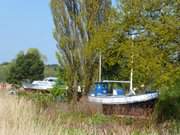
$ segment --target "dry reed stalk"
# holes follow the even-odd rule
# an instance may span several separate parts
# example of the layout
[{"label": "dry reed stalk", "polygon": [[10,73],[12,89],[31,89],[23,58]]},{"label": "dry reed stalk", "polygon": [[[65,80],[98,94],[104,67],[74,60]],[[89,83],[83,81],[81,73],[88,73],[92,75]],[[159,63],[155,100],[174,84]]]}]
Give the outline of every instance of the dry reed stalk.
[{"label": "dry reed stalk", "polygon": [[[120,125],[117,123],[112,123],[110,122],[107,124],[96,125],[87,123],[86,119],[83,120],[85,121],[75,121],[73,117],[62,118],[64,117],[59,114],[58,113],[57,108],[54,110],[50,108],[46,110],[42,110],[37,108],[37,106],[32,103],[32,102],[22,98],[19,98],[16,96],[7,95],[7,91],[1,91],[0,94],[0,135],[110,135],[108,134],[115,135],[130,135],[135,131],[137,131],[137,130],[135,126],[129,125]],[[155,128],[151,127],[146,130],[145,128],[142,128],[142,131],[138,131],[143,135],[158,135],[158,133],[153,129]],[[85,102],[82,106],[78,105],[80,107],[77,107],[77,111],[82,111],[82,109],[84,109],[92,114],[97,110],[92,107],[93,109],[89,109],[89,107],[85,109],[89,105]],[[65,107],[65,112],[68,111],[67,107],[63,106]],[[165,131],[163,133],[167,135],[169,134]]]}]

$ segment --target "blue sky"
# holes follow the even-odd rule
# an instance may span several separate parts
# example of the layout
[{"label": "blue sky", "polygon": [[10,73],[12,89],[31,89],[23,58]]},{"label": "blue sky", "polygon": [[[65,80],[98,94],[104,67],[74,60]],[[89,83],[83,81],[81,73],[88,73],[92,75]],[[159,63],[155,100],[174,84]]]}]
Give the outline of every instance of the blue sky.
[{"label": "blue sky", "polygon": [[[41,52],[43,54],[47,56],[49,65],[50,64],[57,63],[55,55],[56,47],[56,42],[53,37],[52,35],[53,27],[53,21],[49,5],[50,0],[0,0],[0,63],[8,61],[11,61],[16,55],[19,51],[23,50],[23,51],[28,49],[29,48],[38,48]],[[113,4],[114,2],[116,0],[113,0]]]}]

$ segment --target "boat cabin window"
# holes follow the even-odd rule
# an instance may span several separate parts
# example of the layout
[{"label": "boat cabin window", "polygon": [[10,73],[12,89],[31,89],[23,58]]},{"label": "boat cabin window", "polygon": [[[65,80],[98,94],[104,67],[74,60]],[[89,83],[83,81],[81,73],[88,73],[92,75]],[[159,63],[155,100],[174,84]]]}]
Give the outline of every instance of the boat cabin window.
[{"label": "boat cabin window", "polygon": [[116,90],[125,90],[122,85],[121,83],[109,83],[108,90],[108,94],[113,94],[113,91]]},{"label": "boat cabin window", "polygon": [[56,80],[52,79],[47,80],[50,82],[54,82]]},{"label": "boat cabin window", "polygon": [[124,95],[125,93],[125,86],[124,88],[123,84],[119,83],[109,82],[97,82],[96,81],[95,86],[93,89],[95,90],[96,95]]},{"label": "boat cabin window", "polygon": [[45,78],[44,81],[54,82],[58,79],[53,78]]}]

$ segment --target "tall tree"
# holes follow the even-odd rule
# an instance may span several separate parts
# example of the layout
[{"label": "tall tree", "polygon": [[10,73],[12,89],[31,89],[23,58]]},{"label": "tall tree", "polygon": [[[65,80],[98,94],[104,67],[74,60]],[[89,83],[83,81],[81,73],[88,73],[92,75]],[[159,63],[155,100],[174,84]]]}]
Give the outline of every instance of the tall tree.
[{"label": "tall tree", "polygon": [[[114,73],[120,73],[119,74],[118,79],[129,79],[130,70],[133,66],[134,70],[134,79],[136,87],[141,85],[139,84],[144,84],[147,86],[159,86],[168,82],[171,82],[173,74],[175,79],[175,76],[179,70],[178,55],[180,51],[179,40],[180,31],[179,30],[180,23],[179,22],[179,7],[178,9],[180,3],[176,0],[169,1],[167,0],[153,0],[149,1],[145,0],[120,0],[120,6],[118,10],[119,14],[119,20],[117,20],[118,26],[117,30],[116,35],[113,40],[113,45],[108,45],[105,55],[107,59],[106,64],[107,65],[112,68],[117,69]],[[105,70],[105,72],[113,73],[114,72]],[[132,39],[132,34],[135,34],[134,39]],[[133,57],[133,64],[132,61],[132,55]],[[113,68],[118,67],[120,68]]]},{"label": "tall tree", "polygon": [[28,50],[27,53],[21,52],[18,54],[16,59],[12,62],[9,73],[7,80],[8,82],[12,84],[16,84],[20,85],[22,81],[26,80],[27,79],[31,81],[36,80],[43,79],[44,77],[44,63],[42,59],[42,55],[40,53],[37,49],[32,48]]},{"label": "tall tree", "polygon": [[[76,0],[51,0],[51,7],[54,20],[55,28],[54,35],[56,40],[58,44],[58,51],[57,55],[60,64],[65,68],[66,72],[67,81],[69,89],[68,92],[70,98],[77,99],[77,89],[78,85],[85,85],[85,90],[89,89],[90,85],[93,80],[94,75],[97,61],[97,53],[89,53],[86,48],[90,46],[90,41],[94,39],[94,37],[99,30],[99,29],[104,23],[107,14],[106,13],[111,4],[110,0],[90,0],[86,1]],[[87,55],[87,53],[90,54],[92,55]],[[87,79],[89,81],[87,84]]]}]

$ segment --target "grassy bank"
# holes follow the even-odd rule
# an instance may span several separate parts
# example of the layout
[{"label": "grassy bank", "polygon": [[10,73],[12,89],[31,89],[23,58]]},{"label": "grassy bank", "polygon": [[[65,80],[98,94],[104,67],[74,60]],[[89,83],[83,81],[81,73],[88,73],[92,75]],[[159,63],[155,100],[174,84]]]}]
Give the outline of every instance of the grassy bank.
[{"label": "grassy bank", "polygon": [[[7,92],[1,90],[0,95],[0,117],[1,121],[0,122],[0,135],[157,135],[161,134],[165,135],[174,134],[178,134],[178,133],[169,121],[169,123],[165,123],[161,125],[154,125],[151,120],[144,120],[128,118],[120,118],[113,116],[105,116],[101,114],[93,112],[88,112],[85,105],[87,109],[87,104],[82,105],[84,109],[83,111],[78,105],[74,106],[66,104],[50,104],[45,108],[41,108],[31,101],[26,99],[17,97],[18,96],[7,95]],[[100,110],[96,110],[97,112]]]}]

